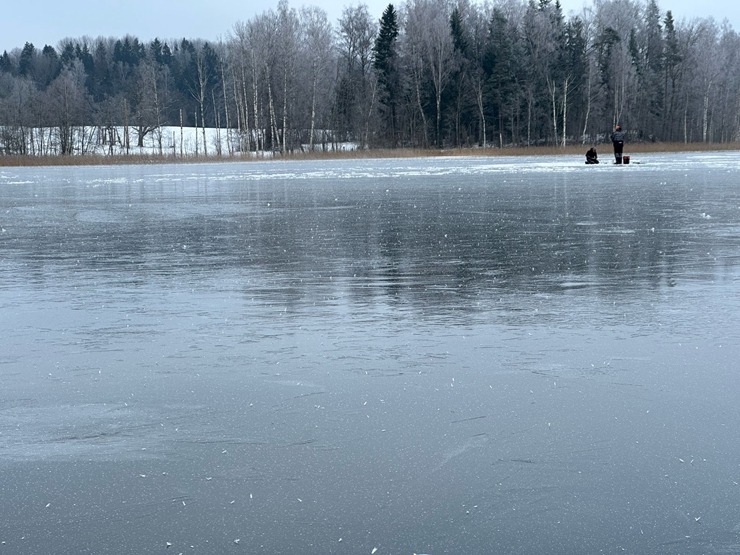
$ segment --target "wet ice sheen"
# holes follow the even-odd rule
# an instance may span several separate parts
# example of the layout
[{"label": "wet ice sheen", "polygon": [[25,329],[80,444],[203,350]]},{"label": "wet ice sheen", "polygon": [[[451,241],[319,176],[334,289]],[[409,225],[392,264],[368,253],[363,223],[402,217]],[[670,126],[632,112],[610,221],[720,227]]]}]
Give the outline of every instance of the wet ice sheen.
[{"label": "wet ice sheen", "polygon": [[740,547],[740,420],[736,396],[739,353],[740,157],[734,152],[633,155],[632,165],[587,167],[571,157],[451,158],[76,168],[13,168],[0,170],[0,379],[0,550],[15,553],[183,552],[348,553],[725,553]]}]

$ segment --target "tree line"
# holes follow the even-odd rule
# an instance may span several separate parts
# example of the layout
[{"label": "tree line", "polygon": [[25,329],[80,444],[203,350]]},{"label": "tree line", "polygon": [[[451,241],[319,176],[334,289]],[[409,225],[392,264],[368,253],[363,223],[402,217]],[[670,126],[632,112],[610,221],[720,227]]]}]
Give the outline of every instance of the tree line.
[{"label": "tree line", "polygon": [[[3,154],[80,154],[97,145],[142,145],[146,136],[156,137],[160,150],[172,147],[160,133],[164,126],[197,127],[203,138],[199,144],[204,155],[266,151],[282,152],[335,148],[340,143],[350,143],[362,148],[438,148],[583,144],[603,141],[618,121],[634,141],[729,142],[740,140],[740,38],[730,25],[708,18],[677,22],[671,11],[662,12],[655,0],[602,0],[567,18],[557,0],[499,0],[481,5],[465,0],[406,0],[397,7],[392,3],[376,18],[362,2],[345,8],[335,26],[319,7],[295,9],[283,0],[275,8],[234,24],[223,41],[213,42],[197,39],[139,41],[137,37],[64,39],[57,47],[28,44],[0,56],[0,148]],[[206,141],[206,127],[225,134],[228,153]]]}]

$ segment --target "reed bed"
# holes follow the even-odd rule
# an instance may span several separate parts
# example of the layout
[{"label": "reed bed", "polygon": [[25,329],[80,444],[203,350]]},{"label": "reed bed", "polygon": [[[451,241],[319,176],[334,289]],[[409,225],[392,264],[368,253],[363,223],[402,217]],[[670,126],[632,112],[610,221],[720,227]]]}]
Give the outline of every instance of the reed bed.
[{"label": "reed bed", "polygon": [[[233,162],[276,160],[314,160],[396,158],[454,156],[473,156],[478,157],[568,155],[583,156],[588,145],[569,145],[565,147],[543,146],[490,148],[422,149],[403,148],[395,149],[367,149],[332,151],[296,151],[284,154],[275,153],[223,156],[188,156],[180,157],[144,154],[116,155],[84,155],[30,156],[10,155],[0,156],[0,167],[67,166],[145,164],[165,164]],[[625,153],[695,152],[740,150],[740,143],[686,143],[637,142],[625,144]],[[604,156],[611,153],[611,145],[607,143],[595,144],[598,151]]]}]

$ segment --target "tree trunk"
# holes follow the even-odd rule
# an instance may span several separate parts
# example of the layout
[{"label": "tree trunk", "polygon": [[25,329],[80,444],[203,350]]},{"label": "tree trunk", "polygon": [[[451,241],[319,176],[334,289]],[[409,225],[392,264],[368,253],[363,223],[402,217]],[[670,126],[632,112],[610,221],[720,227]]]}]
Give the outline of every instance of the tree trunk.
[{"label": "tree trunk", "polygon": [[702,117],[702,142],[707,144],[708,128],[708,116],[709,108],[710,92],[712,85],[712,81],[710,80],[705,91],[703,96]]},{"label": "tree trunk", "polygon": [[272,93],[272,89],[268,74],[267,80],[268,92],[268,108],[270,116],[270,120],[271,136],[270,146],[271,150],[275,150],[274,149],[275,142],[277,138],[279,145],[279,137],[277,131],[277,124]]},{"label": "tree trunk", "polygon": [[423,148],[426,148],[428,144],[427,135],[427,123],[423,108],[421,98],[421,94],[420,79],[418,74],[415,70],[414,76],[416,99],[417,106],[422,120],[423,132]]},{"label": "tree trunk", "polygon": [[374,111],[374,105],[376,97],[377,87],[377,81],[373,81],[371,86],[372,90],[371,98],[368,109],[365,121],[365,128],[364,145],[366,148],[369,144],[369,128],[371,117]]},{"label": "tree trunk", "polygon": [[442,148],[443,144],[441,133],[441,107],[442,85],[442,62],[441,58],[438,62],[437,67],[435,72],[436,76],[435,83],[437,83],[435,94],[436,115],[435,124],[435,140],[438,148]]},{"label": "tree trunk", "polygon": [[160,157],[162,154],[162,146],[161,123],[161,114],[159,98],[157,81],[156,74],[154,68],[152,68],[152,75],[153,87],[155,110],[156,120],[156,124],[157,130],[159,130],[157,138],[158,138],[158,150]]},{"label": "tree trunk", "polygon": [[128,108],[127,101],[125,98],[123,102],[124,114],[124,143],[126,155],[129,155],[130,141],[129,133],[128,116]]},{"label": "tree trunk", "polygon": [[[205,112],[204,108],[205,106],[205,102],[202,102],[201,107],[201,124],[203,140],[204,145],[203,148],[204,156],[208,156],[207,149],[206,126],[205,119]],[[196,115],[197,117],[197,112]]]},{"label": "tree trunk", "polygon": [[532,111],[534,99],[533,101],[533,95],[531,90],[532,89],[528,90],[527,107],[527,146],[531,146],[531,129]]},{"label": "tree trunk", "polygon": [[309,149],[312,153],[314,149],[314,134],[315,130],[316,108],[317,82],[318,80],[317,65],[314,59],[312,66],[313,71],[312,74],[312,90],[311,103],[310,126]]},{"label": "tree trunk", "polygon": [[565,78],[563,89],[562,119],[562,145],[564,149],[566,147],[567,137],[566,129],[567,115],[567,105],[568,93],[569,81],[570,77],[569,76]]},{"label": "tree trunk", "polygon": [[590,116],[591,106],[591,70],[589,66],[586,96],[586,111],[584,119],[584,125],[582,135],[582,144],[585,144],[588,131],[588,124]]},{"label": "tree trunk", "polygon": [[216,134],[216,155],[220,157],[222,155],[221,132],[221,126],[220,113],[217,109],[216,98],[215,92],[212,88],[212,102],[215,116]]},{"label": "tree trunk", "polygon": [[288,70],[287,65],[284,68],[283,91],[283,107],[282,130],[282,145],[281,150],[284,155],[287,151],[286,147],[287,133],[287,126],[288,90],[287,86],[288,80]]},{"label": "tree trunk", "polygon": [[487,147],[487,134],[485,112],[484,113],[483,93],[482,86],[478,85],[476,88],[476,98],[479,115],[480,128],[480,135],[482,139],[482,147],[485,148]]},{"label": "tree trunk", "polygon": [[557,146],[559,142],[558,136],[557,113],[556,88],[555,83],[548,78],[547,80],[547,84],[550,94],[551,106],[552,112],[552,116],[553,134],[555,146]]},{"label": "tree trunk", "polygon": [[[225,69],[222,63],[221,65],[222,87],[224,107],[224,112],[226,133],[227,149],[230,155],[232,154],[232,150],[230,136],[230,126],[228,104],[227,91],[225,75]],[[220,139],[219,142],[220,145]]]}]

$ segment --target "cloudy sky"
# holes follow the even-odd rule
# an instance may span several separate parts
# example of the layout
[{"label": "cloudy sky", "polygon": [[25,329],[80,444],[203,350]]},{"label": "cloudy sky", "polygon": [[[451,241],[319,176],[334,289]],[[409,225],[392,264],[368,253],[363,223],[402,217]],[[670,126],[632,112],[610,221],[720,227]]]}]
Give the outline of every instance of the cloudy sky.
[{"label": "cloudy sky", "polygon": [[[4,50],[11,51],[29,42],[41,49],[46,43],[56,47],[61,39],[69,37],[120,37],[130,34],[145,42],[154,38],[167,39],[181,38],[215,40],[226,37],[236,21],[247,21],[254,15],[277,6],[277,0],[13,0],[9,0],[14,6],[12,10],[5,10],[0,21],[0,53]],[[672,10],[676,20],[711,16],[720,23],[726,17],[736,31],[740,31],[740,3],[735,0],[657,0],[662,11]],[[291,7],[299,8],[304,5],[318,6],[327,11],[330,19],[334,22],[340,17],[343,7],[357,4],[360,0],[289,0]],[[565,13],[580,13],[585,5],[592,5],[592,0],[561,0]],[[379,18],[390,0],[364,0],[375,17]],[[392,2],[398,7],[404,0]]]}]

